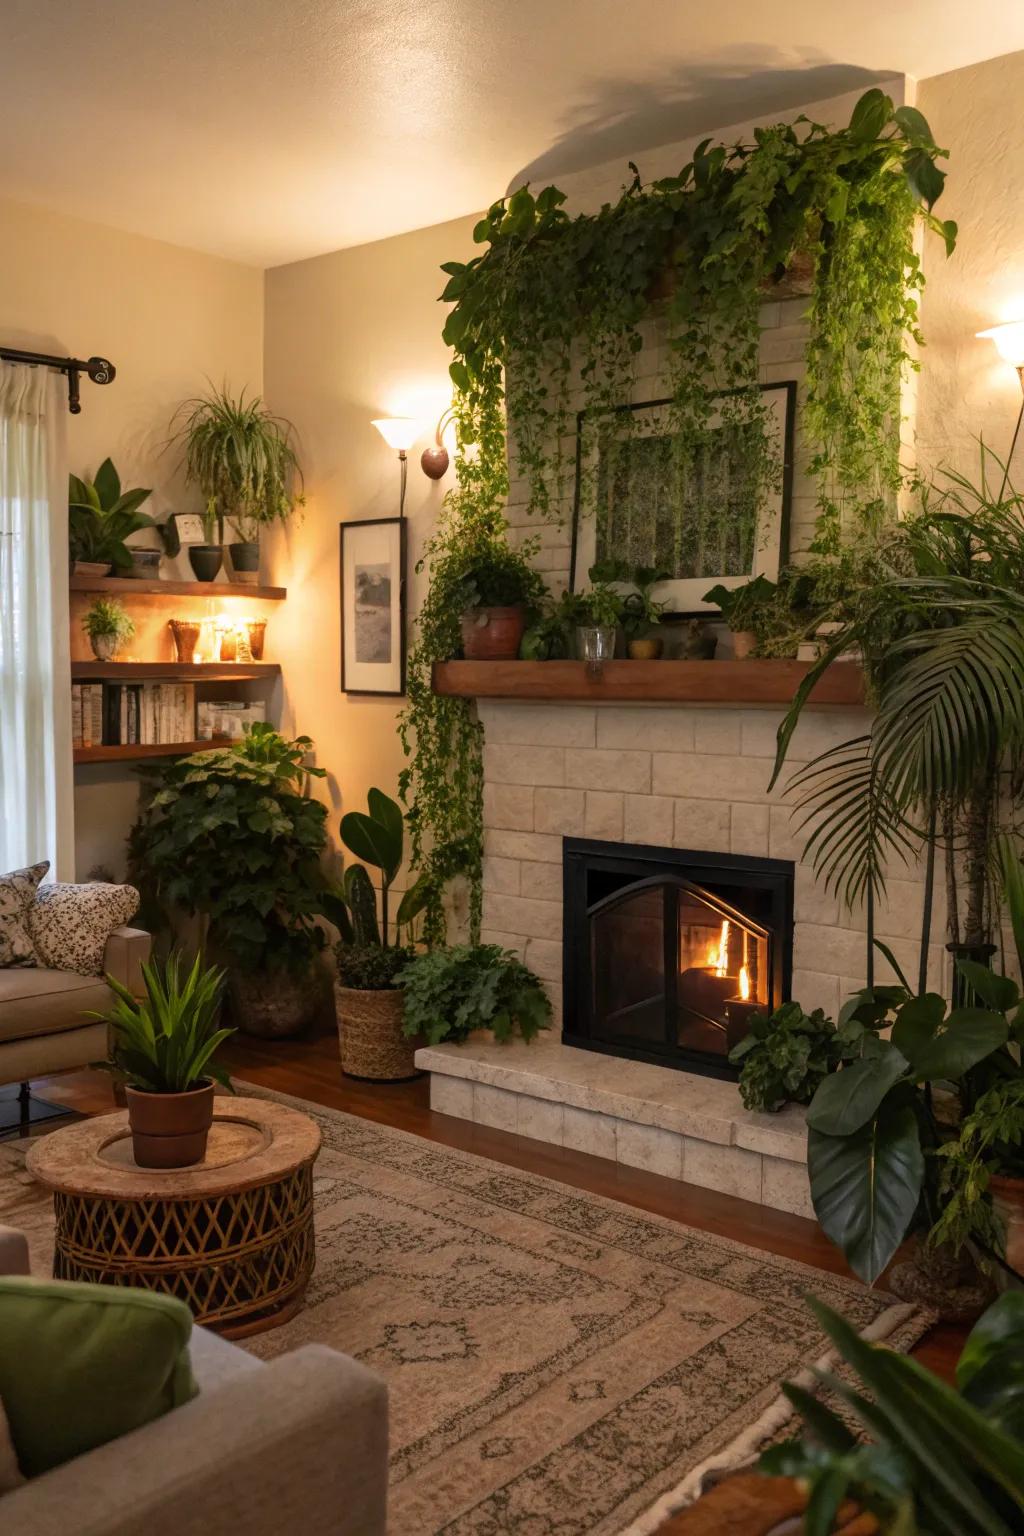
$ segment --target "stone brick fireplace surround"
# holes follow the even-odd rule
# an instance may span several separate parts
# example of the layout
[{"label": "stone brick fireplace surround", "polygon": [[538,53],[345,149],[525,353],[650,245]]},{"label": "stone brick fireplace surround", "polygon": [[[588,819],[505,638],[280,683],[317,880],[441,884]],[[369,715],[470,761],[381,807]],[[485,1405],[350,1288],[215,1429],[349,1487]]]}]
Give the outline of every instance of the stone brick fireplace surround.
[{"label": "stone brick fireplace surround", "polygon": [[[562,1000],[562,838],[584,838],[794,861],[793,995],[808,1010],[821,1006],[834,1017],[843,998],[865,983],[864,914],[847,912],[816,883],[782,790],[767,794],[781,710],[747,705],[716,707],[491,699],[478,701],[485,732],[484,941],[515,949],[548,985],[556,1015],[550,1038],[500,1048],[487,1039],[420,1051],[417,1064],[431,1071],[431,1107],[441,1112],[608,1158],[797,1214],[809,1214],[803,1112],[792,1106],[778,1115],[756,1115],[743,1110],[735,1084],[666,1067],[570,1048],[559,1041]],[[915,970],[923,885],[917,869],[900,867],[889,881],[887,899],[876,913],[876,931],[905,970]],[[864,708],[807,709],[793,740],[789,760],[794,765],[864,731],[869,718]],[[933,923],[928,986],[942,988],[946,958],[941,942],[945,915],[939,902]],[[886,962],[878,957],[875,979],[890,979]]]}]

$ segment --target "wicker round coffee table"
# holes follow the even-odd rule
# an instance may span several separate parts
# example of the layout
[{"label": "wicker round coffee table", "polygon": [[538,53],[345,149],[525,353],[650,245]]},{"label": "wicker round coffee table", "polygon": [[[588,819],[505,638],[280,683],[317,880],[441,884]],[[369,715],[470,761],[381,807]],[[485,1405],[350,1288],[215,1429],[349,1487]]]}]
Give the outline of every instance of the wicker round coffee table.
[{"label": "wicker round coffee table", "polygon": [[296,1313],[315,1262],[311,1171],[321,1143],[319,1126],[309,1117],[267,1100],[218,1097],[205,1160],[192,1168],[172,1170],[141,1169],[134,1162],[126,1112],[86,1120],[35,1141],[26,1159],[30,1172],[53,1191],[56,1223],[54,1278],[146,1287],[174,1295],[188,1304],[196,1321],[232,1338],[274,1327]]}]

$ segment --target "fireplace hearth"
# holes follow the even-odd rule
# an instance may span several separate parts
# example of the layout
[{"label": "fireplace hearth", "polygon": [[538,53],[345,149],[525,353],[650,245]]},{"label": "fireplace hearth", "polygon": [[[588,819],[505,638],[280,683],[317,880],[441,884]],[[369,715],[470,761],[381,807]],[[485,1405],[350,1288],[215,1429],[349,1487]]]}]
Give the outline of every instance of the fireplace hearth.
[{"label": "fireplace hearth", "polygon": [[793,918],[793,863],[783,860],[568,838],[563,843],[564,954],[564,1038],[565,1044],[726,1078],[737,1075],[728,1062],[728,1051],[745,1035],[752,1012],[772,1009],[790,996]]}]

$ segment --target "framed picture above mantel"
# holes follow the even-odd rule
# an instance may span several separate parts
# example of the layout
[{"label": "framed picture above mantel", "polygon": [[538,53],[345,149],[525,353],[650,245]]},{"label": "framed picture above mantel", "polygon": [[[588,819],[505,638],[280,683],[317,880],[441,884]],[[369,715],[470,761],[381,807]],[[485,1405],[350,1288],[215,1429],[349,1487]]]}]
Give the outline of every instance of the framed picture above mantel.
[{"label": "framed picture above mantel", "polygon": [[340,523],[341,680],[341,691],[360,695],[402,696],[405,692],[406,646],[406,519],[399,517]]},{"label": "framed picture above mantel", "polygon": [[[788,560],[793,471],[796,383],[789,381],[760,386],[764,433],[730,414],[727,396],[719,396],[697,451],[684,453],[675,436],[669,398],[638,402],[615,414],[622,427],[595,424],[584,411],[578,415],[570,580],[573,592],[586,588],[590,568],[609,559],[665,571],[667,578],[655,585],[652,596],[667,606],[665,618],[713,617],[720,611],[702,598],[717,583],[733,588],[760,574],[774,581]],[[764,454],[761,493],[753,494],[750,463],[754,451]]]}]

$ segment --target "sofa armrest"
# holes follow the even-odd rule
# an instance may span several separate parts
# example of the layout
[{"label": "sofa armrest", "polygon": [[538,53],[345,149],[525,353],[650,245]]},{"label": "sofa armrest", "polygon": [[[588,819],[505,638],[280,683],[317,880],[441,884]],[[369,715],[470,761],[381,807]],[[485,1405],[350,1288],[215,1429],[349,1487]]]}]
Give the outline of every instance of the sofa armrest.
[{"label": "sofa armrest", "polygon": [[0,1275],[29,1275],[29,1253],[27,1241],[23,1234],[13,1228],[0,1224]]},{"label": "sofa armrest", "polygon": [[141,995],[144,989],[141,971],[141,964],[149,959],[152,943],[151,935],[144,931],[128,927],[119,927],[110,934],[106,945],[104,957],[104,972],[111,975],[135,995]]},{"label": "sofa armrest", "polygon": [[182,1536],[182,1532],[202,1532],[204,1536],[281,1536],[282,1532],[309,1531],[321,1536],[385,1536],[388,1464],[387,1391],[382,1379],[356,1362],[322,1346],[310,1345],[273,1361],[257,1373],[246,1371],[159,1420],[35,1479],[0,1500],[0,1527],[24,1536]]}]

